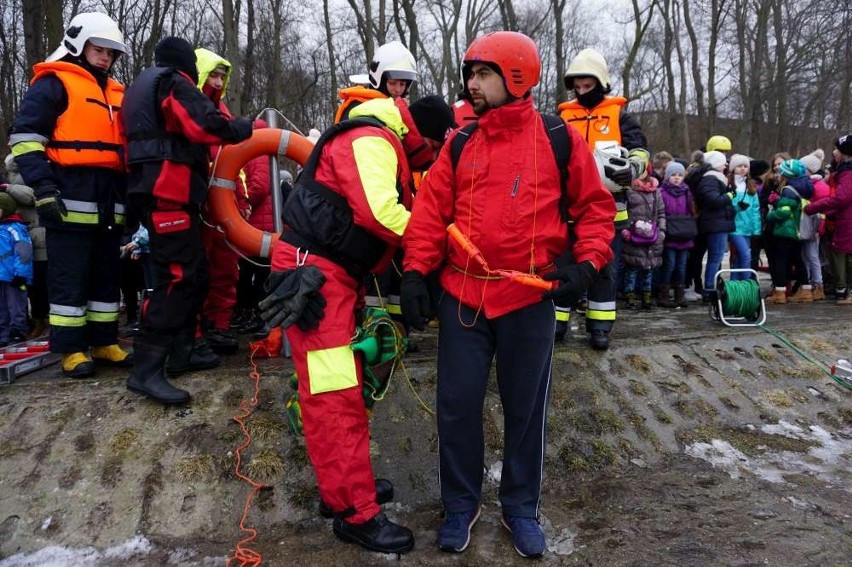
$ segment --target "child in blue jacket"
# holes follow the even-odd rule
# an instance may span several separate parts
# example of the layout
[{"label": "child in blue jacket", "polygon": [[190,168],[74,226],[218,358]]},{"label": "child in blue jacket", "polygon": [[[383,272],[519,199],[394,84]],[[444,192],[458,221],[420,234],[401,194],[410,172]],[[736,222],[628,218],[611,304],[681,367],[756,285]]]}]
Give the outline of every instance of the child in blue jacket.
[{"label": "child in blue jacket", "polygon": [[33,254],[32,243],[27,229],[17,212],[17,202],[8,194],[0,191],[0,346],[5,346],[11,342],[23,341],[28,331],[28,317],[27,284],[32,283],[33,267]]}]

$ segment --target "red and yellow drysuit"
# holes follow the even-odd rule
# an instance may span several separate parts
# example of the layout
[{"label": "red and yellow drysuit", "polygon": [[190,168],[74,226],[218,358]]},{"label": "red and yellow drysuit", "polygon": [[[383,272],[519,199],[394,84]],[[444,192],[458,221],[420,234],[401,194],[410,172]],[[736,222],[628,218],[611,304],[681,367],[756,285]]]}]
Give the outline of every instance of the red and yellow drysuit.
[{"label": "red and yellow drysuit", "polygon": [[[318,266],[327,279],[320,292],[326,300],[325,316],[316,329],[305,332],[294,325],[287,330],[299,383],[299,392],[307,450],[316,475],[321,496],[337,514],[344,515],[349,523],[358,524],[372,519],[379,511],[369,453],[368,417],[362,395],[362,360],[350,347],[356,324],[356,310],[363,305],[364,292],[363,277],[367,272],[378,273],[387,268],[408,223],[412,198],[409,167],[402,141],[408,130],[393,99],[385,98],[365,102],[353,109],[350,118],[374,117],[386,126],[361,126],[339,133],[324,146],[314,179],[343,198],[352,212],[352,222],[366,237],[370,265],[329,259],[340,251],[313,245],[293,227],[300,224],[287,216],[297,213],[310,220],[311,204],[317,202],[316,195],[297,182],[289,202],[299,198],[301,206],[285,211],[285,228],[273,251],[272,266],[274,271],[290,270],[301,264]],[[337,233],[333,225],[328,232]],[[316,226],[308,222],[300,226]]]}]

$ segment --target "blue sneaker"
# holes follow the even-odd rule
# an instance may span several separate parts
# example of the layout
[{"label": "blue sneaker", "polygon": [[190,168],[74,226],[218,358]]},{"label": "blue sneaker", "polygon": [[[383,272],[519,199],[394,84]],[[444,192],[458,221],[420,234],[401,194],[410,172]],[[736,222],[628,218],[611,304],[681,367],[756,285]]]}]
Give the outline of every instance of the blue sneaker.
[{"label": "blue sneaker", "polygon": [[459,513],[447,513],[443,524],[439,530],[437,540],[439,548],[443,551],[459,553],[464,551],[468,547],[470,540],[471,529],[480,516],[481,508],[477,507],[475,510]]},{"label": "blue sneaker", "polygon": [[544,535],[537,520],[533,518],[525,517],[504,515],[501,521],[502,525],[511,533],[513,541],[514,547],[518,554],[526,558],[536,558],[542,556],[546,548],[546,543]]}]

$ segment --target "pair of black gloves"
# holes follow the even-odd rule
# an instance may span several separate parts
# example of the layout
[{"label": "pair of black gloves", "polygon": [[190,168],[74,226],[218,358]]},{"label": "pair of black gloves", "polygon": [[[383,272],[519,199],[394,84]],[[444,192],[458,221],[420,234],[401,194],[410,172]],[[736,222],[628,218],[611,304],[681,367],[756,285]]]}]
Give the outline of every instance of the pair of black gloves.
[{"label": "pair of black gloves", "polygon": [[286,329],[294,324],[304,332],[318,328],[320,320],[325,316],[324,309],[328,303],[319,291],[326,279],[323,273],[315,266],[300,266],[290,270],[272,272],[264,284],[268,296],[258,303],[261,317],[272,327],[282,326]]},{"label": "pair of black gloves", "polygon": [[[556,269],[541,277],[547,281],[558,281],[559,285],[555,288],[542,294],[542,300],[552,300],[558,307],[573,307],[593,282],[597,274],[595,267],[589,260],[578,264],[571,260],[560,266],[558,259]],[[422,274],[415,270],[408,270],[402,276],[400,295],[400,305],[404,321],[409,327],[419,331],[424,330],[427,322],[432,313],[429,291]]]}]

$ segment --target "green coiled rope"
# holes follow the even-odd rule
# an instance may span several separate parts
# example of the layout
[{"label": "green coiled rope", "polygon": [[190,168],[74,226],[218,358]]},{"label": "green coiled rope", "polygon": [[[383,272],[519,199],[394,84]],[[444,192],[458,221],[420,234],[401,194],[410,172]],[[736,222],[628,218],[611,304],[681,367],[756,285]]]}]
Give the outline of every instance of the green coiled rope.
[{"label": "green coiled rope", "polygon": [[[718,287],[724,313],[728,315],[743,317],[749,320],[756,320],[761,306],[759,283],[753,279],[722,282]],[[828,366],[812,357],[781,334],[763,325],[759,325],[763,330],[775,337],[804,359],[813,364],[838,384],[848,389],[852,389],[852,384],[845,380],[833,374]]]}]

